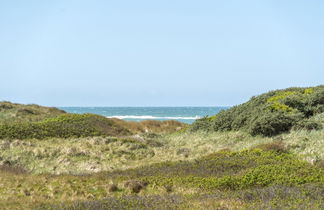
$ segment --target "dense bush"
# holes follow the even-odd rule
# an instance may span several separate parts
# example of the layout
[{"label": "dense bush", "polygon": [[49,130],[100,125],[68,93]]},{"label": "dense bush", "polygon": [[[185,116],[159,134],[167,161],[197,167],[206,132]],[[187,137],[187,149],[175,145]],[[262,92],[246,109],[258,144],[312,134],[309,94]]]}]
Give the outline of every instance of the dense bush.
[{"label": "dense bush", "polygon": [[54,118],[50,118],[42,121],[36,122],[16,122],[6,123],[0,124],[0,138],[19,139],[35,138],[40,139],[51,137],[67,138],[72,137],[100,136],[103,135],[110,136],[114,136],[127,135],[131,133],[128,130],[118,125],[113,121],[102,116],[91,114],[65,114]]},{"label": "dense bush", "polygon": [[190,130],[195,131],[199,130],[203,130],[207,131],[211,129],[211,122],[212,122],[211,118],[209,118],[210,117],[207,117],[207,116],[197,120],[191,125]]},{"label": "dense bush", "polygon": [[270,136],[279,134],[283,132],[289,131],[292,126],[297,122],[303,118],[300,114],[287,114],[279,111],[274,113],[272,112],[268,112],[264,113],[264,115],[258,117],[258,118],[251,122],[251,123],[247,128],[250,134],[255,135],[261,134],[265,136]]},{"label": "dense bush", "polygon": [[314,117],[308,119],[304,119],[296,123],[293,127],[294,130],[303,130],[301,129],[308,130],[319,130],[323,128],[323,122],[320,121],[324,120],[324,116],[322,116],[323,118],[322,120],[316,119],[317,117],[317,115],[315,119]]},{"label": "dense bush", "polygon": [[[244,130],[253,135],[273,136],[290,130],[294,126],[298,126],[299,123],[306,119],[324,112],[324,85],[311,88],[290,88],[282,90],[278,90],[269,92],[256,97],[252,97],[248,102],[242,104],[223,111],[212,117],[206,117],[196,121],[191,127],[192,132],[193,131],[201,130],[212,131]],[[299,125],[299,128],[312,129],[317,129],[321,127],[309,122],[305,121]]]}]

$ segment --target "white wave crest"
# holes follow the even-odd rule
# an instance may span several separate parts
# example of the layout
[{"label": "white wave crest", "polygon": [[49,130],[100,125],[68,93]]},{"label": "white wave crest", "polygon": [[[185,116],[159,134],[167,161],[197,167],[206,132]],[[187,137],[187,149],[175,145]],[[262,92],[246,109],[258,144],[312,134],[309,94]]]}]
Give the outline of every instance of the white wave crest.
[{"label": "white wave crest", "polygon": [[173,120],[194,120],[202,118],[200,116],[188,117],[176,117],[168,116],[164,117],[152,116],[146,115],[148,116],[143,115],[145,116],[128,115],[124,115],[120,116],[107,116],[107,118],[111,118],[126,119],[154,119],[152,120],[156,119],[160,119]]}]

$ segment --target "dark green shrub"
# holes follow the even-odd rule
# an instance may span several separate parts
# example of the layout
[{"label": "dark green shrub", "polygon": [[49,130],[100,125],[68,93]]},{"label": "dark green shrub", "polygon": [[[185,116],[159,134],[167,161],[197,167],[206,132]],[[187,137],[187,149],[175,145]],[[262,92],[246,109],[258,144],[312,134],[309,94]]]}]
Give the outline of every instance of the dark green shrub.
[{"label": "dark green shrub", "polygon": [[[223,111],[214,116],[198,120],[193,123],[190,129],[192,131],[202,130],[211,131],[243,130],[248,132],[253,135],[273,136],[288,131],[299,122],[305,119],[307,119],[324,111],[324,85],[311,88],[290,88],[282,90],[278,90],[269,92],[256,97],[252,97],[248,102],[242,104]],[[310,128],[317,126],[313,123],[306,126]]]},{"label": "dark green shrub", "polygon": [[312,119],[305,119],[303,120],[298,122],[294,125],[293,129],[296,130],[318,130],[322,129],[322,125],[321,123],[316,121]]},{"label": "dark green shrub", "polygon": [[292,126],[301,119],[302,119],[302,116],[297,114],[295,115],[287,114],[279,112],[268,112],[258,118],[254,121],[253,120],[248,128],[249,133],[253,135],[273,136],[274,135],[280,134],[280,133],[289,131]]},{"label": "dark green shrub", "polygon": [[212,120],[207,116],[204,117],[197,120],[192,124],[191,129],[193,131],[202,130],[207,131],[211,129],[211,122]]}]

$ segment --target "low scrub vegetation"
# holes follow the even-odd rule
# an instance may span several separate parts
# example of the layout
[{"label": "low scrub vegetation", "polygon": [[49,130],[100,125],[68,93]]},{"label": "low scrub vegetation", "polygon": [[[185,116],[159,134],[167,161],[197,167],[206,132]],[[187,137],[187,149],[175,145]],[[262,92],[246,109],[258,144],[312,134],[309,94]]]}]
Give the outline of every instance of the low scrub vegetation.
[{"label": "low scrub vegetation", "polygon": [[323,130],[298,130],[272,137],[266,137],[252,136],[242,131],[214,132],[197,132],[193,133],[185,132],[163,135],[148,133],[126,137],[110,137],[100,136],[96,137],[68,138],[29,139],[19,140],[4,139],[0,140],[0,165],[8,163],[15,166],[24,166],[24,168],[34,174],[44,173],[59,174],[64,174],[68,173],[79,174],[90,173],[102,171],[109,171],[132,168],[154,163],[166,161],[193,160],[209,154],[229,148],[233,151],[238,151],[257,147],[261,144],[265,144],[274,142],[278,150],[285,149],[294,154],[298,155],[299,158],[315,164],[324,159],[324,134]]},{"label": "low scrub vegetation", "polygon": [[219,131],[242,130],[246,131],[252,135],[274,136],[288,131],[293,127],[297,129],[319,129],[323,126],[319,122],[308,120],[310,118],[324,112],[324,85],[311,88],[291,88],[269,92],[256,97],[252,97],[248,102],[235,106],[216,115],[211,117],[206,117],[196,121],[191,127],[191,131],[203,130],[210,131]]},{"label": "low scrub vegetation", "polygon": [[35,122],[18,122],[4,123],[0,124],[0,138],[19,139],[26,139],[30,138],[41,139],[52,137],[65,138],[77,137],[98,136],[116,136],[127,135],[132,134],[127,129],[122,127],[118,125],[113,121],[102,116],[91,114],[65,114],[54,118],[49,118],[41,121]]},{"label": "low scrub vegetation", "polygon": [[272,143],[263,146],[264,149],[258,149],[246,150],[239,152],[223,151],[209,155],[205,157],[192,161],[168,162],[151,165],[125,171],[120,171],[114,172],[111,176],[115,174],[120,180],[120,176],[130,178],[139,178],[147,182],[156,186],[163,186],[170,185],[175,186],[199,188],[201,190],[224,189],[235,190],[256,187],[263,187],[275,184],[291,186],[295,186],[307,183],[320,183],[324,182],[324,169],[319,168],[303,161],[298,160],[295,156],[282,149],[278,149],[278,144]]},{"label": "low scrub vegetation", "polygon": [[154,121],[128,122],[92,114],[67,114],[54,108],[39,107],[35,105],[21,105],[4,102],[0,102],[0,208],[13,209],[243,209],[324,209],[324,145],[324,123],[323,100],[324,85],[312,88],[292,88],[270,92],[253,98],[247,103],[237,106],[211,117],[206,117],[197,121],[192,126],[174,121]]},{"label": "low scrub vegetation", "polygon": [[[248,208],[275,207],[280,208],[288,206],[296,208],[300,205],[314,209],[322,209],[324,204],[323,195],[324,169],[300,160],[294,155],[285,150],[278,150],[278,145],[265,145],[263,149],[257,148],[238,152],[222,151],[194,160],[160,163],[132,169],[79,176],[67,175],[56,176],[43,174],[38,176],[25,174],[12,174],[8,176],[11,172],[0,172],[2,182],[1,195],[2,203],[9,207],[11,206],[27,208],[48,209],[95,209],[116,208],[120,209],[135,208],[151,209],[152,208],[163,209],[167,208],[200,209],[201,205],[205,208]],[[116,187],[111,190],[112,183]],[[172,185],[172,190],[167,191]],[[12,198],[12,192],[16,194]]]},{"label": "low scrub vegetation", "polygon": [[36,208],[39,209],[120,209],[201,209],[322,209],[324,204],[323,199],[323,186],[310,184],[305,186],[294,187],[275,185],[269,187],[249,189],[233,191],[214,191],[207,194],[201,194],[183,195],[179,194],[163,195],[130,195],[118,197],[108,197],[102,200],[90,201],[78,201],[66,203],[54,204],[44,204]]}]

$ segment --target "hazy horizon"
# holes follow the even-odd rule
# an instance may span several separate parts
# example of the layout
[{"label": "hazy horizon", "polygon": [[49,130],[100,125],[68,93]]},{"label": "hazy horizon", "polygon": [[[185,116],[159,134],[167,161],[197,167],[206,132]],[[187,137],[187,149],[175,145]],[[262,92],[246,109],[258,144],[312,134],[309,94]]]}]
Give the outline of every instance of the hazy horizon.
[{"label": "hazy horizon", "polygon": [[324,50],[324,2],[318,0],[308,1],[252,1],[214,1],[210,0],[194,1],[152,1],[144,0],[134,1],[72,0],[44,1],[36,0],[30,1],[15,0],[0,2],[0,66],[2,78],[0,85],[0,100],[57,107],[78,106],[88,107],[95,106],[121,107],[184,106],[232,106],[245,102],[253,96],[273,90],[291,87],[304,87],[324,84],[323,58]]}]

